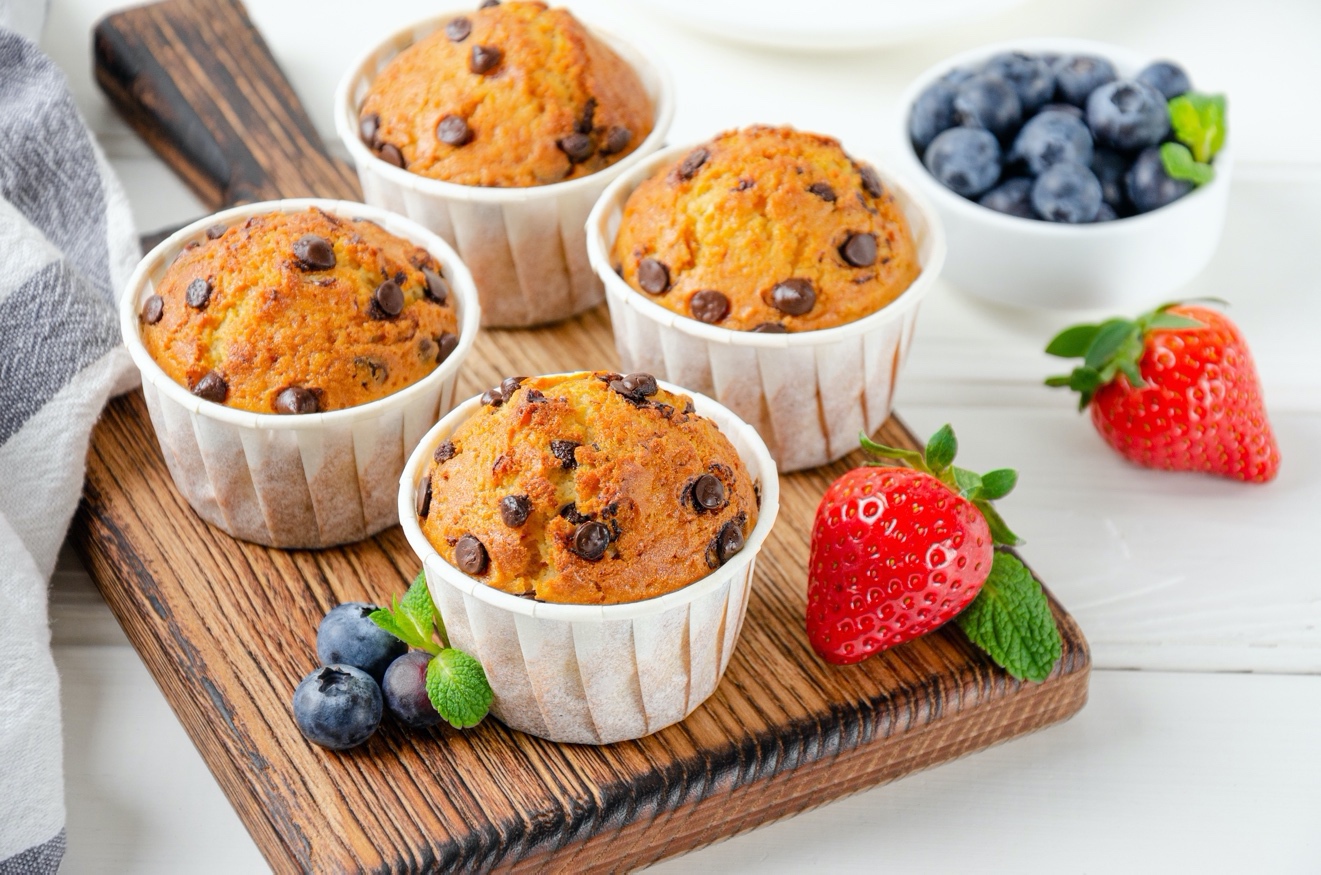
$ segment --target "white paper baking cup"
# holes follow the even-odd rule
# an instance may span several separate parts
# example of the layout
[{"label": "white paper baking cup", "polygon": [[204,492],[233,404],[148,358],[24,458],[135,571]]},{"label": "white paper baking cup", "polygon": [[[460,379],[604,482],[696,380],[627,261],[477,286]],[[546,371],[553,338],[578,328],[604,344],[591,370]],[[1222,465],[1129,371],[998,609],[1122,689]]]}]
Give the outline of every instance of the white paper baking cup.
[{"label": "white paper baking cup", "polygon": [[406,215],[443,237],[459,252],[475,278],[481,301],[484,325],[495,327],[523,327],[561,320],[601,303],[603,289],[587,260],[583,227],[591,208],[607,185],[661,146],[673,117],[673,88],[668,72],[649,55],[607,33],[592,31],[636,71],[655,108],[654,128],[633,152],[609,167],[585,177],[543,186],[504,188],[460,185],[414,174],[381,160],[359,139],[358,111],[376,75],[402,50],[437,30],[461,13],[451,12],[415,23],[395,33],[352,65],[338,86],[335,99],[335,128],[355,163],[366,202]]},{"label": "white paper baking cup", "polygon": [[431,595],[445,622],[450,644],[480,659],[494,692],[493,715],[512,728],[558,742],[602,744],[639,738],[682,720],[713,693],[727,667],[746,612],[757,553],[770,532],[778,511],[778,478],[775,462],[754,430],[721,405],[702,395],[662,382],[661,388],[691,396],[697,412],[713,420],[736,450],[762,492],[758,520],[743,549],[722,566],[691,585],[651,600],[603,606],[542,603],[501,592],[461,572],[442,558],[423,534],[414,509],[417,483],[431,471],[433,451],[481,406],[478,398],[470,399],[445,416],[424,438],[413,453],[399,483],[399,515],[406,538],[423,563]]},{"label": "white paper baking cup", "polygon": [[919,303],[935,283],[945,257],[945,239],[939,219],[926,200],[887,174],[881,177],[907,217],[916,244],[921,271],[910,287],[886,307],[861,319],[836,327],[811,332],[774,334],[732,330],[700,322],[664,308],[629,286],[615,271],[611,253],[626,200],[636,187],[662,167],[692,150],[692,145],[670,148],[653,155],[616,180],[601,197],[587,221],[588,258],[604,283],[622,370],[649,372],[693,391],[711,395],[757,429],[783,472],[812,468],[840,458],[858,446],[858,432],[873,433],[888,417],[897,379],[912,337]]},{"label": "white paper baking cup", "polygon": [[[167,466],[178,489],[202,518],[236,538],[281,548],[320,548],[360,540],[396,523],[398,515],[395,489],[409,451],[438,418],[453,406],[457,374],[479,331],[480,309],[470,273],[448,244],[410,220],[362,204],[335,200],[295,199],[242,205],[199,220],[170,236],[145,256],[134,271],[120,303],[120,325],[125,344],[142,375],[142,389]],[[167,375],[148,353],[140,337],[139,310],[175,256],[188,242],[205,240],[205,230],[217,224],[232,225],[258,214],[301,211],[314,206],[336,216],[371,220],[388,231],[421,246],[440,262],[452,293],[458,318],[459,344],[451,355],[428,376],[385,398],[347,409],[304,415],[258,414],[199,399]]]}]

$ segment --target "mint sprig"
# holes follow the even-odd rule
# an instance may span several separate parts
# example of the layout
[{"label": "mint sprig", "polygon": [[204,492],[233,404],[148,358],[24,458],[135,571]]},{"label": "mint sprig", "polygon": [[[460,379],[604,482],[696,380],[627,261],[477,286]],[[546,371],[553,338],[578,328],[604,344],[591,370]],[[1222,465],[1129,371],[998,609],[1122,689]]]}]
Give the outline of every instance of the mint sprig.
[{"label": "mint sprig", "polygon": [[[402,598],[395,597],[391,608],[378,609],[368,616],[376,625],[413,647],[434,654],[427,668],[425,684],[429,699],[440,715],[457,730],[474,726],[486,716],[493,701],[493,693],[483,668],[477,659],[462,651],[449,646],[444,622],[430,595],[424,572],[420,572]],[[436,643],[433,634],[437,634],[444,646]]]},{"label": "mint sprig", "polygon": [[1178,142],[1162,144],[1160,152],[1166,173],[1173,178],[1192,182],[1197,185],[1207,184],[1215,177],[1211,162],[1223,146],[1227,131],[1225,95],[1190,92],[1170,100],[1167,105],[1172,129]]},{"label": "mint sprig", "polygon": [[1062,653],[1062,640],[1041,585],[1015,555],[997,550],[990,573],[977,596],[966,609],[956,616],[955,621],[968,638],[1015,678],[1041,682],[1049,675]]}]

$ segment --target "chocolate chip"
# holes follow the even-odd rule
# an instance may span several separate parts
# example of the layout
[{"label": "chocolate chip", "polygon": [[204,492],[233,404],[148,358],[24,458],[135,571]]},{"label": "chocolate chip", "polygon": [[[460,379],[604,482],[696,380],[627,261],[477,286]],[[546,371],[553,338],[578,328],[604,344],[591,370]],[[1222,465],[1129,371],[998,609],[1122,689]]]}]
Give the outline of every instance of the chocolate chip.
[{"label": "chocolate chip", "polygon": [[499,506],[502,519],[507,526],[514,528],[522,526],[526,521],[531,513],[532,507],[527,495],[509,495],[502,499]]},{"label": "chocolate chip", "polygon": [[471,534],[464,534],[457,542],[455,546],[455,561],[460,570],[470,575],[480,575],[486,571],[488,564],[488,557],[486,549],[480,540]]},{"label": "chocolate chip", "polygon": [[472,141],[473,133],[466,120],[457,115],[449,114],[441,118],[436,129],[437,138],[442,142],[455,147],[461,147]]},{"label": "chocolate chip", "polygon": [[503,51],[497,47],[478,45],[473,45],[469,61],[469,69],[476,74],[486,74],[497,66],[503,58]]},{"label": "chocolate chip", "polygon": [[364,115],[360,118],[359,129],[360,137],[367,146],[372,148],[376,148],[380,120],[379,115],[372,113]]},{"label": "chocolate chip", "polygon": [[720,530],[716,539],[716,548],[720,563],[723,564],[743,548],[745,542],[740,519],[735,519],[725,523]]},{"label": "chocolate chip", "polygon": [[714,290],[702,290],[695,293],[690,300],[689,305],[693,317],[703,322],[711,324],[719,323],[726,318],[730,311],[730,303],[728,298],[721,292]]},{"label": "chocolate chip", "polygon": [[608,385],[612,390],[633,400],[640,400],[656,393],[658,389],[655,377],[646,373],[632,373],[612,382]]},{"label": "chocolate chip", "polygon": [[564,152],[571,164],[581,163],[591,158],[595,151],[594,143],[589,135],[581,133],[573,133],[557,141],[558,148]]},{"label": "chocolate chip", "polygon": [[863,189],[874,198],[880,198],[884,191],[882,183],[874,168],[868,165],[864,165],[859,169]]},{"label": "chocolate chip", "polygon": [[213,286],[209,279],[195,278],[187,285],[185,297],[186,303],[192,308],[200,310],[207,308],[212,292]]},{"label": "chocolate chip", "polygon": [[426,297],[438,304],[446,305],[449,294],[449,286],[439,273],[427,267],[423,267],[421,271],[424,277]]},{"label": "chocolate chip", "polygon": [[755,333],[764,333],[781,334],[788,333],[785,324],[778,322],[762,322],[750,330]]},{"label": "chocolate chip", "polygon": [[734,190],[734,191],[739,192],[745,191],[755,186],[755,180],[748,178],[740,178]]},{"label": "chocolate chip", "polygon": [[215,224],[208,228],[205,233],[208,240],[213,240],[217,239],[223,235],[228,228],[222,224]]},{"label": "chocolate chip", "polygon": [[217,403],[223,403],[227,396],[229,387],[225,379],[213,370],[203,375],[191,388],[191,393],[200,398]]},{"label": "chocolate chip", "polygon": [[777,309],[789,315],[803,315],[812,309],[816,300],[816,294],[811,282],[805,279],[797,278],[793,278],[782,281],[771,289],[771,303]]},{"label": "chocolate chip", "polygon": [[449,40],[456,42],[461,42],[467,38],[471,33],[472,29],[472,23],[467,17],[458,17],[448,22],[445,26],[444,31]]},{"label": "chocolate chip", "polygon": [[145,324],[155,324],[160,321],[163,315],[163,299],[158,295],[153,294],[146,299],[143,305],[140,313],[140,317]]},{"label": "chocolate chip", "polygon": [[579,524],[573,533],[570,547],[571,551],[581,558],[590,561],[599,560],[603,556],[610,541],[610,531],[604,524],[598,521],[591,520]]},{"label": "chocolate chip", "polygon": [[319,412],[319,403],[315,393],[304,388],[296,386],[284,388],[276,397],[273,405],[276,412],[282,414],[307,414]]},{"label": "chocolate chip", "polygon": [[498,386],[483,392],[479,399],[481,404],[497,408],[501,406],[506,399]]},{"label": "chocolate chip", "polygon": [[577,465],[575,451],[581,444],[577,442],[567,440],[555,439],[550,442],[551,453],[560,461],[563,470],[573,470]]},{"label": "chocolate chip", "polygon": [[359,380],[364,388],[368,387],[369,382],[379,384],[383,383],[388,377],[389,369],[385,361],[377,356],[369,355],[360,355],[354,357],[353,363]]},{"label": "chocolate chip", "polygon": [[500,0],[484,0],[480,4],[478,8],[483,9],[494,7],[500,5]]},{"label": "chocolate chip", "polygon": [[415,496],[415,502],[416,516],[424,518],[427,516],[429,511],[432,497],[432,485],[429,473],[417,485]]},{"label": "chocolate chip", "polygon": [[336,257],[332,244],[323,237],[313,234],[308,234],[299,238],[293,245],[293,253],[300,267],[305,270],[314,271],[326,270],[334,268],[336,264]]},{"label": "chocolate chip", "polygon": [[405,302],[404,294],[397,283],[393,280],[386,280],[377,287],[369,306],[369,316],[373,319],[384,319],[397,317],[403,310]]},{"label": "chocolate chip", "polygon": [[601,155],[611,155],[624,151],[632,140],[632,133],[628,128],[621,126],[612,126],[608,130],[599,149]]},{"label": "chocolate chip", "polygon": [[649,257],[641,260],[638,266],[638,281],[643,290],[654,295],[658,295],[667,291],[670,286],[670,278],[667,266],[662,262],[654,258]]},{"label": "chocolate chip", "polygon": [[682,413],[687,414],[691,414],[695,413],[695,406],[690,398],[685,398],[685,402]]},{"label": "chocolate chip", "polygon": [[511,399],[526,378],[524,377],[507,377],[500,383],[500,391],[506,400]]},{"label": "chocolate chip", "polygon": [[839,250],[842,257],[849,264],[856,267],[864,267],[872,265],[876,261],[877,251],[877,243],[875,235],[868,233],[852,233]]},{"label": "chocolate chip", "polygon": [[577,525],[590,521],[590,517],[584,515],[577,511],[576,502],[570,502],[560,509],[558,515],[568,521],[572,524]]},{"label": "chocolate chip", "polygon": [[439,444],[435,449],[433,453],[433,459],[438,464],[442,464],[455,456],[456,452],[456,448],[452,441],[446,440]]},{"label": "chocolate chip", "polygon": [[578,133],[583,134],[590,134],[594,126],[594,115],[598,104],[594,97],[589,97],[585,104],[583,112],[579,120],[575,122],[574,130]]},{"label": "chocolate chip", "polygon": [[535,388],[529,388],[525,394],[525,401],[532,403],[540,403],[546,401],[544,394]]},{"label": "chocolate chip", "polygon": [[693,484],[691,491],[694,509],[700,512],[716,510],[722,507],[726,502],[726,489],[719,479],[710,474],[701,474]]},{"label": "chocolate chip", "polygon": [[807,190],[813,194],[828,202],[836,202],[837,196],[832,186],[825,182],[816,182],[809,186]]},{"label": "chocolate chip", "polygon": [[400,149],[392,144],[387,143],[380,146],[379,155],[384,161],[402,169],[405,165],[405,161]]},{"label": "chocolate chip", "polygon": [[698,148],[687,155],[677,169],[677,174],[680,180],[690,180],[709,158],[709,152],[704,148]]},{"label": "chocolate chip", "polygon": [[446,360],[454,351],[457,347],[459,343],[459,337],[453,333],[447,332],[443,332],[436,340],[438,346],[438,350],[435,362],[439,364]]}]

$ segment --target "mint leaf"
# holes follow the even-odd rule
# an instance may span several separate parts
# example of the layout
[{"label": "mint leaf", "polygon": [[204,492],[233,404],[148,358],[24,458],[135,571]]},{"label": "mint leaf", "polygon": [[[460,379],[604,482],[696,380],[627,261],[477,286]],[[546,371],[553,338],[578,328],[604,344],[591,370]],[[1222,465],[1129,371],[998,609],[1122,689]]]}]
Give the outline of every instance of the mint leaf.
[{"label": "mint leaf", "polygon": [[428,664],[425,683],[429,699],[440,715],[457,730],[477,725],[486,715],[493,701],[493,693],[481,664],[477,659],[460,650],[449,648],[440,651]]},{"label": "mint leaf", "polygon": [[1207,164],[1197,162],[1188,147],[1180,143],[1164,143],[1160,149],[1161,160],[1166,172],[1171,178],[1192,182],[1196,185],[1203,185],[1214,179],[1214,168]]},{"label": "mint leaf", "polygon": [[[1209,164],[1223,146],[1227,131],[1227,111],[1226,100],[1223,95],[1210,95],[1191,92],[1168,101],[1168,108],[1171,125],[1177,139],[1190,150],[1191,156],[1197,163]],[[1162,146],[1162,157],[1165,158],[1165,150]]]},{"label": "mint leaf", "polygon": [[1047,354],[1058,357],[1068,358],[1083,357],[1101,327],[1097,325],[1081,324],[1063,330],[1051,340],[1045,350]]},{"label": "mint leaf", "polygon": [[927,445],[925,453],[926,461],[933,474],[937,475],[952,463],[957,453],[957,440],[950,424],[945,424],[930,439]]},{"label": "mint leaf", "polygon": [[[369,618],[381,628],[413,647],[436,654],[442,649],[432,640],[433,622],[440,623],[440,618],[433,605],[423,571],[415,578],[402,600],[396,597],[391,608],[378,609],[370,614]],[[442,623],[441,630],[443,639],[444,631]]]},{"label": "mint leaf", "polygon": [[1062,641],[1041,586],[1023,564],[1011,553],[996,551],[990,574],[973,602],[955,620],[968,638],[1015,678],[1041,682],[1048,676],[1062,654]]}]

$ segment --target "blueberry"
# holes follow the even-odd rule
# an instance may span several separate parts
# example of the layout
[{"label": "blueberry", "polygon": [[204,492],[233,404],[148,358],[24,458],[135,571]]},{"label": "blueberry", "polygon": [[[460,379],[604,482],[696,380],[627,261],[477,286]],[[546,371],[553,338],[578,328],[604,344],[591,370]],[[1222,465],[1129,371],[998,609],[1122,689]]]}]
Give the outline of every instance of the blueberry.
[{"label": "blueberry", "polygon": [[934,139],[924,155],[925,166],[942,184],[961,195],[971,197],[981,194],[994,185],[1001,171],[1001,153],[998,141],[989,131],[978,128],[960,127],[944,131]]},{"label": "blueberry", "polygon": [[1048,102],[1053,96],[1055,89],[1055,75],[1050,65],[1040,57],[1022,52],[1007,52],[992,57],[983,68],[982,73],[1001,77],[1011,84],[1019,97],[1023,114],[1029,115]]},{"label": "blueberry", "polygon": [[1188,194],[1194,187],[1193,183],[1172,178],[1166,172],[1158,147],[1150,147],[1141,152],[1126,176],[1125,181],[1127,194],[1137,212],[1144,213],[1164,206]]},{"label": "blueberry", "polygon": [[296,723],[304,736],[315,744],[334,750],[344,750],[362,743],[377,730],[382,714],[382,695],[376,681],[356,667],[340,664],[318,668],[304,678],[294,693],[293,708]]},{"label": "blueberry", "polygon": [[1098,144],[1122,151],[1135,151],[1160,143],[1170,129],[1169,115],[1165,99],[1157,90],[1148,85],[1129,80],[1119,80],[1102,86],[1094,91],[1088,99],[1086,110],[1088,123]]},{"label": "blueberry", "polygon": [[385,704],[389,711],[398,721],[411,728],[420,729],[436,725],[443,719],[429,699],[425,684],[427,668],[432,658],[430,653],[414,649],[395,660],[386,672],[382,687]]},{"label": "blueberry", "polygon": [[1091,93],[1099,87],[1116,79],[1115,70],[1109,61],[1100,57],[1084,55],[1066,55],[1057,61],[1054,70],[1056,77],[1058,99],[1080,107],[1084,107]]},{"label": "blueberry", "polygon": [[1124,178],[1130,166],[1130,161],[1125,157],[1111,150],[1097,148],[1094,153],[1091,163],[1091,168],[1101,184],[1104,202],[1112,207],[1117,213],[1121,214],[1128,210],[1128,202],[1125,190]]},{"label": "blueberry", "polygon": [[1029,219],[1037,219],[1030,200],[1030,194],[1032,186],[1032,179],[1021,177],[1009,180],[992,189],[981,197],[978,202],[983,206],[1002,213]]},{"label": "blueberry", "polygon": [[1086,165],[1091,163],[1093,155],[1093,143],[1090,131],[1083,121],[1068,114],[1060,112],[1042,112],[1027,121],[1020,131],[1013,144],[1012,151],[1013,156],[1024,161],[1029,171],[1037,176],[1055,163],[1070,162]]},{"label": "blueberry", "polygon": [[938,81],[923,91],[914,102],[909,119],[909,132],[914,147],[920,155],[938,134],[955,125],[953,106],[955,88],[951,85]]},{"label": "blueberry", "polygon": [[976,75],[976,71],[966,68],[954,68],[942,76],[940,81],[951,86],[956,86]]},{"label": "blueberry", "polygon": [[1043,106],[1040,110],[1038,114],[1049,112],[1061,112],[1072,116],[1079,119],[1085,119],[1085,113],[1080,107],[1067,103],[1050,103]]},{"label": "blueberry", "polygon": [[953,103],[955,121],[961,125],[986,129],[1002,140],[1006,140],[1015,133],[1022,120],[1022,108],[1016,92],[1012,85],[1002,78],[996,76],[978,75],[958,85]]},{"label": "blueberry", "polygon": [[372,622],[368,617],[377,607],[366,603],[353,602],[338,605],[329,611],[319,625],[316,643],[317,657],[323,665],[348,664],[364,671],[379,683],[390,664],[408,649],[404,643]]},{"label": "blueberry", "polygon": [[1068,223],[1088,223],[1095,220],[1102,202],[1101,184],[1089,169],[1077,163],[1059,163],[1049,168],[1037,178],[1032,187],[1031,196],[1032,205],[1039,216],[1049,221]]},{"label": "blueberry", "polygon": [[1168,100],[1183,94],[1191,90],[1191,82],[1185,71],[1175,63],[1167,61],[1156,61],[1144,68],[1136,77],[1137,81],[1149,85],[1159,91]]},{"label": "blueberry", "polygon": [[1100,207],[1094,222],[1098,223],[1117,220],[1119,217],[1115,210],[1107,203],[1103,202]]}]

